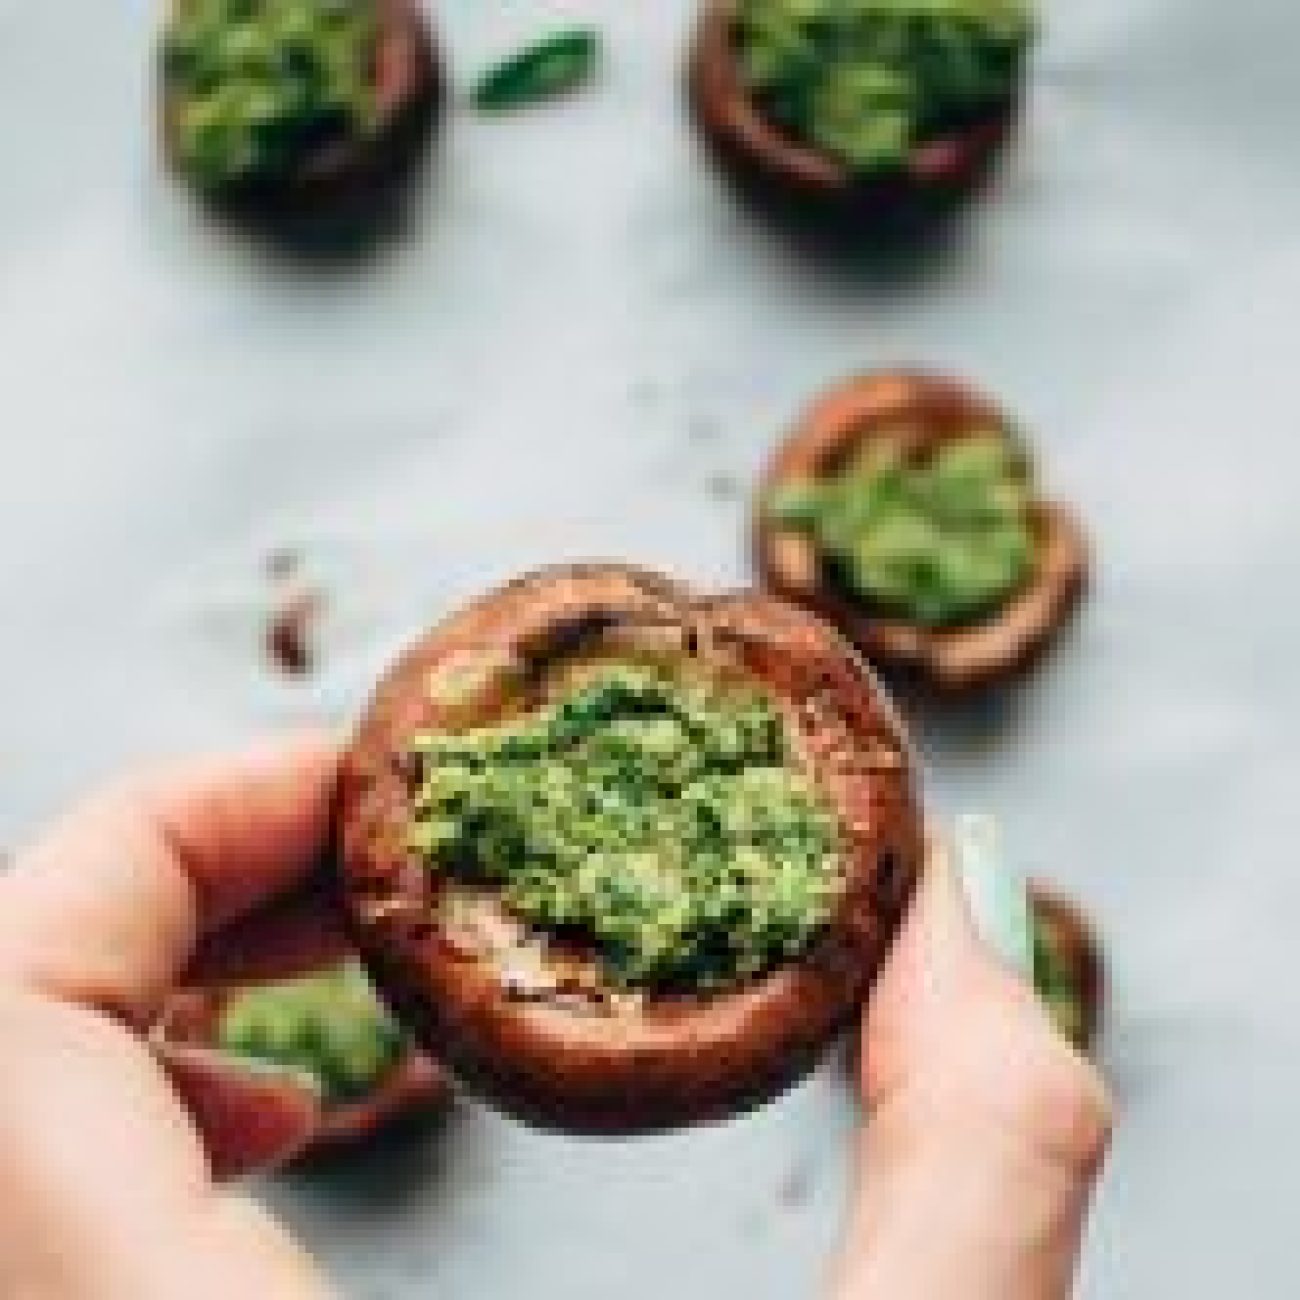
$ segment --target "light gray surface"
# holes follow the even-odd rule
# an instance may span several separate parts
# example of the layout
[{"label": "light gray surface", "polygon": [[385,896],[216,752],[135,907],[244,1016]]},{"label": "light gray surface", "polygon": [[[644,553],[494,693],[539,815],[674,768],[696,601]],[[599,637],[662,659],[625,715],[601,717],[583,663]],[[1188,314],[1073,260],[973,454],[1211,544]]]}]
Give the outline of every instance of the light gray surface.
[{"label": "light gray surface", "polygon": [[[967,221],[957,246],[915,275],[881,280],[810,262],[730,203],[702,162],[678,109],[676,75],[689,4],[448,0],[444,28],[463,74],[561,11],[598,17],[611,49],[603,84],[573,102],[494,122],[455,115],[431,202],[406,243],[355,273],[310,274],[260,254],[204,222],[157,173],[144,120],[153,8],[142,0],[0,0],[0,606],[3,610],[0,841],[13,839],[85,783],[138,756],[230,741],[291,718],[349,715],[393,646],[460,598],[523,565],[596,552],[661,564],[710,583],[744,577],[740,497],[779,429],[820,384],[856,368],[909,359],[964,371],[1003,395],[1034,430],[1052,482],[1086,509],[1104,558],[1098,593],[1079,630],[1008,718],[967,717],[925,737],[936,804],[997,810],[1023,863],[1061,879],[1099,916],[1118,979],[1108,1054],[1125,1113],[1091,1237],[1083,1293],[1093,1298],[1221,1297],[1246,1280],[1254,1300],[1294,1296],[1300,1058],[1289,940],[1299,894],[1291,836],[1298,764],[1282,723],[1297,718],[1293,400],[1300,257],[1294,135],[1300,123],[1300,12],[1287,0],[1104,0],[1051,8],[1028,131],[1001,186]],[[599,1147],[530,1135],[472,1108],[391,1165],[277,1189],[274,1199],[359,1297],[811,1296],[841,1207],[850,1104],[833,1070],[758,1118],[695,1136]],[[277,544],[301,544],[336,592],[325,672],[307,687],[273,681],[257,658],[260,562]]]}]

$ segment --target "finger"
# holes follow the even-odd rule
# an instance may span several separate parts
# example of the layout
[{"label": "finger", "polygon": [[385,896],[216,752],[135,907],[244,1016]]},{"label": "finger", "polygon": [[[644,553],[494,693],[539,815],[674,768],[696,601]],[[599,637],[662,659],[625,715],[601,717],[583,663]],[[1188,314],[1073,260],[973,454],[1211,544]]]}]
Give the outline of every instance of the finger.
[{"label": "finger", "polygon": [[0,1040],[6,1044],[5,1064],[0,1073],[0,1206],[4,1207],[0,1246],[0,1293],[8,1295],[154,1298],[246,1295],[285,1297],[324,1294],[312,1279],[307,1261],[269,1223],[236,1231],[224,1218],[227,1199],[213,1194],[209,1162],[186,1110],[146,1044],[107,1017],[35,994],[0,988]]},{"label": "finger", "polygon": [[302,889],[262,907],[202,940],[185,977],[187,983],[205,986],[225,986],[271,982],[315,971],[340,962],[353,951],[341,913],[319,886]]},{"label": "finger", "polygon": [[163,995],[189,962],[200,937],[298,884],[308,875],[324,847],[339,751],[328,739],[314,735],[266,744],[239,756],[192,763],[131,780],[79,807],[21,856],[0,882],[0,975],[56,997],[107,1010],[143,1023],[155,1012]]},{"label": "finger", "polygon": [[319,1093],[307,1083],[287,1073],[258,1070],[211,1049],[161,1042],[155,1050],[174,1087],[189,1111],[204,1140],[214,1178],[228,1179],[277,1167],[300,1155],[319,1131],[324,1117]]},{"label": "finger", "polygon": [[940,983],[959,979],[970,961],[983,958],[983,951],[950,849],[945,842],[933,838],[927,845],[926,862],[916,894],[890,958],[888,971],[894,982],[913,990],[912,996],[918,996],[922,991],[935,992]]},{"label": "finger", "polygon": [[978,935],[955,863],[946,844],[934,841],[929,845],[925,869],[904,925],[872,993],[862,1025],[862,1079],[867,1100],[875,1105],[908,1074],[940,1058],[970,1012],[986,1000],[1015,1003],[1029,996],[1020,981],[989,950]]}]

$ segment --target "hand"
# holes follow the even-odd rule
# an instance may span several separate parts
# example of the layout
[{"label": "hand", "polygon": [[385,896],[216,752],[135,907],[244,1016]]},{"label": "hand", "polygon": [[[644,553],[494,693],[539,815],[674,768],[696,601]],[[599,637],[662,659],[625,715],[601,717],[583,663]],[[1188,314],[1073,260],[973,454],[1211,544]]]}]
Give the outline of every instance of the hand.
[{"label": "hand", "polygon": [[987,949],[974,930],[961,885],[945,851],[933,850],[918,896],[873,994],[863,1030],[861,1087],[870,1116],[862,1138],[862,1175],[835,1293],[839,1300],[1059,1300],[1069,1294],[1092,1185],[1104,1157],[1111,1121],[1108,1093],[1096,1069],[1057,1033],[1034,991]]},{"label": "hand", "polygon": [[343,951],[341,933],[310,881],[325,841],[338,753],[324,740],[305,739],[233,759],[177,769],[126,783],[84,804],[27,850],[0,879],[0,1043],[0,1295],[101,1300],[223,1300],[242,1295],[304,1300],[330,1293],[306,1257],[254,1203],[219,1187],[218,1177],[279,1161],[305,1146],[321,1119],[316,1095],[288,1080],[253,1076],[197,1048],[157,1049],[145,1037],[166,996],[182,977],[271,978],[318,965]]}]

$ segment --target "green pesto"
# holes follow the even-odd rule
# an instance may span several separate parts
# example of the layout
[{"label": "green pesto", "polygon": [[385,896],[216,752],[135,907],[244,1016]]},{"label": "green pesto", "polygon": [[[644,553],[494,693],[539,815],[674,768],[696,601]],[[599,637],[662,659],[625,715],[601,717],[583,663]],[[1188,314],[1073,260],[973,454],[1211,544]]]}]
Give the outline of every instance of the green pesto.
[{"label": "green pesto", "polygon": [[793,759],[784,723],[768,696],[750,686],[683,677],[645,664],[603,663],[570,680],[543,708],[511,720],[459,734],[427,734],[415,744],[424,770],[410,837],[432,870],[499,889],[510,910],[541,932],[571,934],[593,946],[615,987],[703,991],[742,981],[803,953],[830,918],[840,887],[836,822]]},{"label": "green pesto", "polygon": [[1087,1049],[1088,1013],[1083,991],[1076,982],[1075,974],[1055,938],[1053,930],[1044,921],[1040,913],[1035,912],[1032,927],[1034,974],[1034,984],[1048,1011],[1061,1033],[1080,1050]]},{"label": "green pesto", "polygon": [[391,1070],[405,1047],[402,1033],[379,1001],[359,963],[349,962],[326,971],[245,991],[232,999],[222,1011],[216,1040],[221,1049],[267,1065],[298,1071],[314,1079],[327,1103],[338,1104],[365,1098]]},{"label": "green pesto", "polygon": [[176,0],[164,37],[164,75],[179,167],[203,188],[214,192],[286,176],[314,149],[333,142],[366,137],[374,128],[376,112],[372,68],[378,32],[374,0]]},{"label": "green pesto", "polygon": [[857,173],[902,168],[917,147],[951,129],[1009,104],[1017,92],[1034,34],[1033,0],[737,0],[736,28],[743,78],[768,115],[796,137],[829,155]]},{"label": "green pesto", "polygon": [[1022,454],[1003,435],[990,431],[956,439],[923,460],[908,459],[897,439],[874,438],[842,473],[820,482],[793,484],[777,491],[767,505],[774,523],[811,536],[838,581],[852,594],[884,613],[936,629],[975,621],[1001,607],[1030,578],[1035,560],[1029,469]]}]

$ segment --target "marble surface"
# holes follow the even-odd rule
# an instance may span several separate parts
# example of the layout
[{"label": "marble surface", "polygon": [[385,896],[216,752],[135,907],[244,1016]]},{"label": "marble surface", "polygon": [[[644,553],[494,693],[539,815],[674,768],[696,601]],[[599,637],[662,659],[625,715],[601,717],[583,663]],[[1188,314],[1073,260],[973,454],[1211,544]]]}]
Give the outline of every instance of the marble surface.
[{"label": "marble surface", "polygon": [[[352,716],[378,668],[405,637],[472,592],[522,567],[576,555],[626,556],[712,584],[745,580],[744,497],[775,436],[817,386],[855,369],[909,360],[963,372],[1001,394],[1031,429],[1051,482],[1086,511],[1102,556],[1098,591],[1076,632],[1014,707],[953,717],[922,732],[935,809],[997,811],[1020,863],[1059,880],[1094,912],[1108,941],[1117,983],[1106,1057],[1122,1100],[1122,1123],[1087,1246],[1084,1297],[1221,1297],[1247,1276],[1253,1300],[1293,1296],[1300,1032],[1288,936],[1300,890],[1293,849],[1296,687],[1294,349],[1300,291],[1300,194],[1294,169],[1300,12],[1286,0],[1105,0],[1049,7],[1028,127],[999,184],[935,259],[888,275],[812,260],[731,202],[705,164],[681,114],[676,74],[692,8],[685,0],[444,0],[441,22],[460,78],[562,14],[598,21],[610,56],[599,84],[571,102],[489,122],[458,108],[406,237],[362,266],[311,269],[268,254],[205,220],[158,172],[147,114],[153,4],[0,0],[0,667],[0,842],[13,841],[79,789],[132,759],[237,741],[273,724]],[[811,1296],[838,1225],[853,1112],[842,1078],[833,1067],[764,1114],[709,1132],[610,1146],[533,1135],[474,1107],[402,1151],[267,1192],[355,1296],[602,1296]],[[303,683],[268,673],[259,649],[268,551],[298,547],[331,595],[320,673]]]}]

